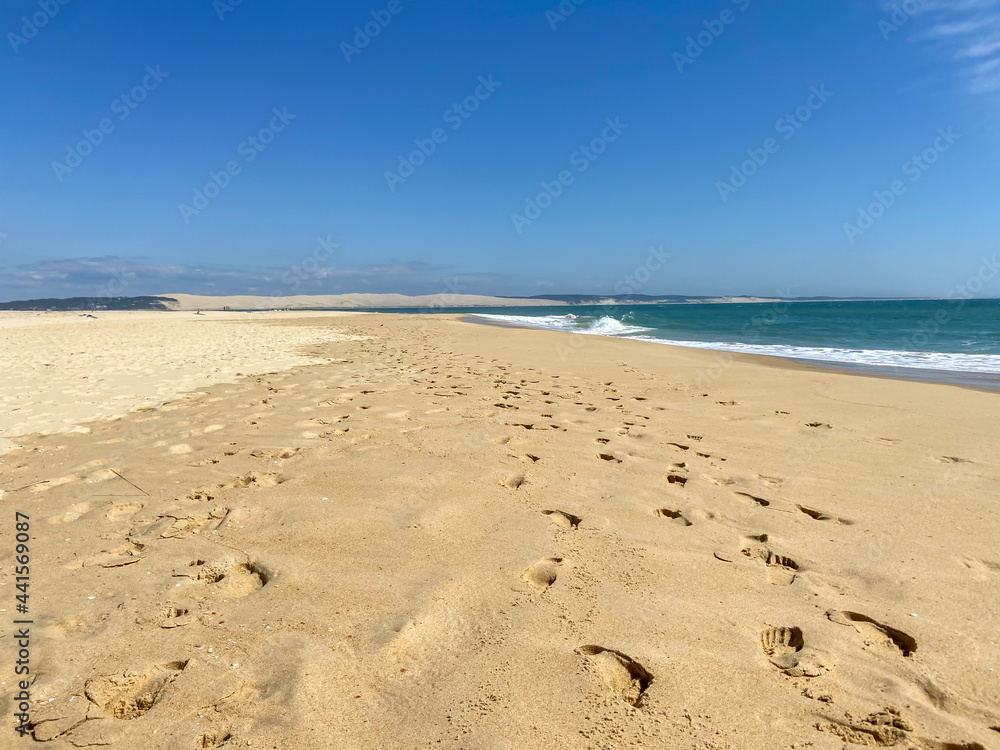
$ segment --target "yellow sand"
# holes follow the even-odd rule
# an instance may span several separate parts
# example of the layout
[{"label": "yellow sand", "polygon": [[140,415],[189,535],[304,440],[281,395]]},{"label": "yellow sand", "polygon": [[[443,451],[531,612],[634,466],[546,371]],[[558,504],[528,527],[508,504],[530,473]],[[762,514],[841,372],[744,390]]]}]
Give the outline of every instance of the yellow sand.
[{"label": "yellow sand", "polygon": [[[49,747],[176,748],[581,748],[837,748],[872,745],[927,749],[1000,748],[1000,562],[998,396],[975,390],[779,367],[766,360],[590,336],[481,326],[448,317],[376,315],[252,322],[240,345],[205,347],[189,316],[129,322],[148,341],[188,350],[202,372],[278,372],[195,386],[199,391],[175,399],[165,363],[178,359],[153,345],[95,360],[117,323],[102,317],[74,327],[64,346],[111,374],[137,358],[160,378],[132,380],[128,398],[172,398],[169,403],[86,425],[90,432],[24,436],[2,460],[3,548],[10,555],[14,510],[31,516],[35,739]],[[63,425],[85,389],[61,397],[40,356],[31,355],[20,372],[22,382],[51,384],[48,406],[22,396],[17,408],[52,412]],[[0,643],[11,644],[13,591],[9,575],[2,589]],[[20,339],[51,352],[45,327],[2,332]],[[9,670],[0,707],[11,723]],[[107,404],[117,396],[112,378],[98,400]],[[255,348],[259,336],[283,349]]]},{"label": "yellow sand", "polygon": [[[86,422],[121,416],[133,409],[164,403],[188,392],[214,383],[235,381],[240,377],[323,361],[300,353],[302,346],[344,338],[328,328],[298,327],[292,329],[261,325],[261,321],[298,318],[302,313],[224,313],[96,312],[91,318],[77,312],[0,312],[0,452],[10,447],[13,438],[29,433],[73,430],[82,431]],[[310,313],[315,321],[343,313]]]}]

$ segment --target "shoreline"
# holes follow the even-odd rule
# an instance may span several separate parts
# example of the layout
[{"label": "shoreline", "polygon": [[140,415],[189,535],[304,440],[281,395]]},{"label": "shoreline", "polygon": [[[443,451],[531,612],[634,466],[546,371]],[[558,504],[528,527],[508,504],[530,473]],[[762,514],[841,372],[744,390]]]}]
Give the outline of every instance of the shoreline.
[{"label": "shoreline", "polygon": [[[984,374],[819,362],[780,356],[666,344],[656,340],[574,333],[479,317],[472,313],[432,313],[298,310],[292,311],[209,311],[200,316],[188,311],[105,311],[94,320],[73,312],[0,311],[0,342],[7,338],[6,352],[31,349],[33,359],[57,361],[60,346],[69,345],[69,332],[86,330],[86,326],[152,326],[150,330],[199,323],[222,326],[202,355],[210,362],[215,346],[231,346],[234,340],[226,328],[264,331],[266,346],[251,347],[229,364],[211,366],[212,374],[189,370],[182,362],[186,359],[183,339],[167,337],[155,365],[136,368],[121,364],[108,368],[107,358],[98,351],[95,359],[75,360],[71,371],[63,374],[69,378],[90,378],[87,368],[101,363],[97,381],[91,381],[87,398],[69,402],[36,416],[34,406],[23,407],[16,382],[30,374],[31,364],[0,356],[0,372],[8,387],[0,390],[0,455],[10,450],[18,438],[35,433],[82,432],[93,419],[118,420],[139,409],[158,408],[195,390],[222,382],[236,382],[247,376],[273,370],[280,371],[320,362],[300,354],[303,347],[316,342],[315,336],[284,341],[276,332],[286,324],[322,327],[329,321],[364,315],[448,321],[512,330],[542,332],[609,341],[632,342],[701,356],[706,371],[733,363],[756,364],[780,370],[810,372],[957,387],[987,393],[1000,391],[1000,377]],[[77,388],[58,380],[60,371],[47,365],[35,368],[36,388],[53,396],[56,388]],[[32,331],[52,333],[59,328],[66,328],[59,341],[48,337],[48,350],[28,345]],[[123,341],[97,343],[99,347],[119,345],[127,350],[141,341],[134,333]]]},{"label": "shoreline", "polygon": [[921,382],[955,386],[989,392],[1000,391],[1000,373],[992,373],[924,368],[912,368],[889,365],[875,365],[819,360],[750,352],[741,352],[704,346],[686,346],[675,341],[665,342],[652,338],[643,338],[632,336],[611,336],[572,331],[564,331],[482,317],[478,317],[475,313],[468,313],[463,315],[466,322],[478,325],[489,325],[526,330],[548,330],[575,335],[594,335],[606,338],[636,341],[664,346],[713,352],[726,357],[759,357],[771,362],[772,366],[783,367],[795,366],[820,371],[915,382]]}]

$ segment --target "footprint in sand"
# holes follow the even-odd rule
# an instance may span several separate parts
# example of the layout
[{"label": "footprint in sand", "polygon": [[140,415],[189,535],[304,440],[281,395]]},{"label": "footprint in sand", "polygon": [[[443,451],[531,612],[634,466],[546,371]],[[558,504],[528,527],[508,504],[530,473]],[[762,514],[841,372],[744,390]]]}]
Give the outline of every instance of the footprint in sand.
[{"label": "footprint in sand", "polygon": [[273,450],[266,450],[260,449],[251,451],[250,455],[254,458],[277,461],[284,461],[292,458],[298,454],[300,450],[299,448],[284,448]]},{"label": "footprint in sand", "polygon": [[217,732],[204,733],[199,737],[197,747],[205,749],[223,748],[232,738],[232,733],[228,730],[221,730]]},{"label": "footprint in sand", "polygon": [[973,463],[971,460],[959,457],[949,456],[943,456],[936,458],[939,462],[952,464],[963,463]]},{"label": "footprint in sand", "polygon": [[688,478],[682,474],[678,473],[669,473],[665,475],[666,481],[670,484],[681,487],[685,486],[688,481]]},{"label": "footprint in sand", "polygon": [[776,489],[780,487],[784,482],[783,478],[773,477],[757,473],[757,477],[761,482],[769,487]]},{"label": "footprint in sand", "polygon": [[895,746],[908,739],[908,734],[913,728],[901,715],[897,708],[888,708],[872,714],[866,719],[855,724],[844,723],[837,721],[818,722],[814,725],[817,730],[835,735],[845,742],[854,745],[887,747]]},{"label": "footprint in sand", "polygon": [[612,454],[601,453],[596,455],[601,460],[614,463],[622,463],[622,460],[618,458]]},{"label": "footprint in sand", "polygon": [[147,542],[157,538],[168,539],[176,539],[217,530],[224,526],[229,519],[231,508],[219,506],[209,510],[196,510],[178,509],[158,515],[154,521],[141,528],[133,528],[129,536]]},{"label": "footprint in sand", "polygon": [[681,511],[664,508],[662,508],[655,511],[656,516],[674,521],[680,525],[686,527],[693,525],[691,521],[684,517]]},{"label": "footprint in sand", "polygon": [[813,428],[832,429],[832,425],[827,423],[819,422],[812,422],[805,425],[808,427]]},{"label": "footprint in sand", "polygon": [[271,574],[258,564],[249,562],[237,563],[217,562],[211,563],[201,560],[190,562],[187,570],[173,573],[175,578],[185,578],[209,588],[208,595],[219,595],[229,598],[240,598],[248,596],[263,588],[271,580]]},{"label": "footprint in sand", "polygon": [[532,586],[537,592],[542,592],[548,589],[557,579],[557,570],[562,562],[562,558],[543,558],[523,571],[521,578]]},{"label": "footprint in sand", "polygon": [[982,559],[967,558],[965,559],[960,559],[959,563],[967,569],[975,571],[977,573],[980,580],[989,580],[991,574],[996,574],[1000,573],[1000,562]]},{"label": "footprint in sand", "polygon": [[139,563],[142,559],[142,553],[146,545],[128,540],[123,545],[111,550],[103,550],[98,554],[92,557],[83,559],[76,558],[64,566],[67,570],[75,570],[86,567],[119,568]]},{"label": "footprint in sand", "polygon": [[770,505],[770,501],[760,497],[742,491],[738,491],[733,493],[735,495],[749,500],[758,507],[767,507]]},{"label": "footprint in sand", "polygon": [[160,628],[167,629],[172,629],[185,626],[193,623],[196,619],[194,615],[186,608],[178,607],[166,607],[159,613],[158,622]]},{"label": "footprint in sand", "polygon": [[287,480],[271,472],[266,472],[252,471],[247,474],[236,478],[227,484],[221,486],[225,488],[246,488],[250,487],[265,488],[275,487]]},{"label": "footprint in sand", "polygon": [[867,638],[871,637],[878,643],[896,649],[905,657],[911,656],[917,649],[917,643],[916,639],[902,631],[881,623],[865,615],[849,611],[830,610],[826,614],[827,618],[837,624],[852,627]]},{"label": "footprint in sand", "polygon": [[702,474],[702,477],[711,483],[720,486],[730,486],[736,483],[736,480],[728,477],[714,477],[706,474]]},{"label": "footprint in sand", "polygon": [[512,475],[499,482],[500,485],[510,489],[516,490],[526,483],[526,479],[523,475],[517,474],[519,475]]},{"label": "footprint in sand", "polygon": [[645,692],[653,679],[653,675],[640,664],[630,657],[618,651],[593,645],[584,645],[576,649],[578,653],[587,657],[606,684],[620,699],[633,706],[639,706]]},{"label": "footprint in sand", "polygon": [[184,497],[188,500],[198,502],[209,502],[215,499],[215,488],[211,487],[194,488]]},{"label": "footprint in sand", "polygon": [[761,649],[773,664],[783,670],[796,666],[798,662],[796,655],[802,650],[804,643],[803,635],[801,629],[797,627],[771,627],[761,632],[760,637]]},{"label": "footprint in sand", "polygon": [[542,514],[547,515],[554,524],[565,528],[576,529],[584,518],[559,510],[542,510]]},{"label": "footprint in sand", "polygon": [[122,518],[129,517],[142,510],[144,506],[142,502],[130,502],[114,503],[111,508],[106,511],[106,518],[111,521],[116,521]]},{"label": "footprint in sand", "polygon": [[200,460],[188,463],[187,465],[193,467],[200,467],[218,464],[220,459],[214,458],[206,458]]},{"label": "footprint in sand", "polygon": [[790,585],[795,579],[799,566],[792,558],[777,554],[767,545],[768,537],[765,533],[760,535],[743,537],[740,550],[743,555],[751,559],[764,562],[768,570],[768,577],[771,583],[778,585]]},{"label": "footprint in sand", "polygon": [[797,504],[796,507],[799,511],[816,520],[821,521],[832,521],[842,525],[851,525],[854,523],[849,520],[832,516],[821,511]]},{"label": "footprint in sand", "polygon": [[168,686],[174,681],[187,666],[187,661],[178,661],[158,666],[144,672],[127,672],[97,677],[86,682],[84,695],[107,715],[119,720],[132,720],[143,716],[159,702]]},{"label": "footprint in sand", "polygon": [[86,502],[82,502],[73,505],[61,515],[53,516],[48,519],[48,523],[53,524],[59,524],[71,522],[77,520],[85,514],[90,511],[92,507],[90,503]]},{"label": "footprint in sand", "polygon": [[826,658],[811,649],[806,649],[803,634],[799,627],[770,627],[760,633],[760,643],[762,651],[772,664],[790,677],[818,677],[828,672],[833,668]]}]

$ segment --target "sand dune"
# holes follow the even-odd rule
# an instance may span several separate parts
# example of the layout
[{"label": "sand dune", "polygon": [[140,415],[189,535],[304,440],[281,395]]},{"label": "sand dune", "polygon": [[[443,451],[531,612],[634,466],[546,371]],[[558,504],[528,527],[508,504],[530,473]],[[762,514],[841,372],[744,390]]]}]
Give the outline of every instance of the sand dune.
[{"label": "sand dune", "polygon": [[226,307],[235,310],[306,309],[327,308],[427,308],[428,313],[440,308],[485,306],[489,307],[512,306],[556,306],[564,304],[553,300],[521,299],[465,294],[441,294],[412,296],[399,294],[372,294],[355,293],[338,295],[303,295],[279,297],[257,296],[205,296],[182,294],[165,294],[160,296],[176,299],[178,304],[170,306],[177,310],[221,310]]},{"label": "sand dune", "polygon": [[[761,748],[883,746],[946,750],[1000,747],[999,598],[996,431],[1000,410],[994,394],[946,386],[848,376],[638,342],[474,325],[444,316],[360,316],[259,323],[271,342],[295,342],[307,363],[202,388],[163,405],[88,425],[89,433],[22,437],[0,466],[3,503],[32,517],[34,613],[38,638],[33,737],[52,748],[498,748]],[[86,350],[98,328],[81,328],[73,344]],[[203,368],[220,367],[222,356],[200,351]]]}]

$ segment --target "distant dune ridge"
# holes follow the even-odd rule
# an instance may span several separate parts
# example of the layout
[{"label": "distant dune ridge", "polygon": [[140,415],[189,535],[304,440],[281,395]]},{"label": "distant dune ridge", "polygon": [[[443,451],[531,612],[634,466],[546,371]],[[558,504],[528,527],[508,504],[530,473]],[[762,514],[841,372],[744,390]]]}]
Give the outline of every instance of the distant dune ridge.
[{"label": "distant dune ridge", "polygon": [[220,310],[227,307],[234,310],[267,310],[279,308],[308,309],[331,308],[429,308],[481,306],[486,307],[511,306],[544,306],[561,305],[565,303],[542,299],[523,299],[461,294],[440,294],[416,296],[397,294],[369,294],[355,293],[339,295],[301,295],[282,297],[240,295],[236,296],[206,296],[183,294],[171,294],[157,295],[177,302],[166,302],[172,310]]},{"label": "distant dune ridge", "polygon": [[[466,294],[441,294],[414,296],[399,294],[372,294],[355,293],[339,295],[302,295],[282,297],[239,295],[233,296],[211,296],[180,294],[157,295],[171,310],[221,310],[227,308],[235,310],[303,309],[422,308],[432,312],[435,308],[471,307],[570,306],[576,304],[621,304],[625,298],[612,296],[587,298],[581,295],[565,295],[548,298],[516,298]],[[673,296],[669,297],[627,298],[631,304],[672,302],[677,303],[734,303],[771,302],[775,299],[756,297],[694,297]]]}]

